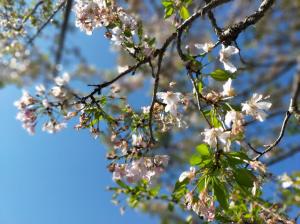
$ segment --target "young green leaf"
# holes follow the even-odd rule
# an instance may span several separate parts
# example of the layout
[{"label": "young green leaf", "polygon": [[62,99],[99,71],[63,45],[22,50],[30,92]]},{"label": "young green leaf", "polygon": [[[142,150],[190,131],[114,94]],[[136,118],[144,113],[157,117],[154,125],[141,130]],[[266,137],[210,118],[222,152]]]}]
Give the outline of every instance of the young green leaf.
[{"label": "young green leaf", "polygon": [[209,75],[214,79],[218,81],[226,81],[230,78],[234,79],[236,77],[230,73],[226,71],[221,69],[218,69],[216,70]]},{"label": "young green leaf", "polygon": [[210,154],[209,146],[205,144],[201,144],[196,147],[196,151],[203,157],[204,156],[209,156]]},{"label": "young green leaf", "polygon": [[180,9],[180,14],[181,18],[185,20],[189,18],[190,16],[190,14],[188,10],[185,6],[182,6]]}]

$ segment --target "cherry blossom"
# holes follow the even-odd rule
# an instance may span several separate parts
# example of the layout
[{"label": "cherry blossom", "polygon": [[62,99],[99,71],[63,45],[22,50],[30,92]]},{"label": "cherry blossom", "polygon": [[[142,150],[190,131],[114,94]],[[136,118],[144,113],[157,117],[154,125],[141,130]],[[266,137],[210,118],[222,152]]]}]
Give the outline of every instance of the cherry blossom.
[{"label": "cherry blossom", "polygon": [[69,73],[66,73],[66,72],[61,76],[59,76],[54,79],[54,80],[56,84],[56,85],[61,86],[63,86],[69,83],[70,79],[70,77]]},{"label": "cherry blossom", "polygon": [[244,115],[240,112],[233,110],[229,111],[228,110],[225,116],[225,125],[229,128],[231,128],[231,132],[233,135],[237,135],[244,132]]},{"label": "cherry blossom", "polygon": [[224,97],[233,97],[235,95],[235,91],[233,87],[232,89],[232,80],[230,77],[223,86],[223,92],[220,94]]},{"label": "cherry blossom", "polygon": [[153,178],[158,176],[164,172],[164,169],[167,164],[169,159],[168,156],[164,155],[157,155],[153,158],[149,157],[143,157],[139,159],[135,160],[133,160],[130,164],[126,164],[116,165],[113,172],[113,178],[114,180],[121,179],[125,178],[129,183],[135,183],[141,180],[146,180],[151,183],[151,182]]},{"label": "cherry blossom", "polygon": [[184,180],[188,178],[190,180],[191,180],[195,177],[196,171],[195,167],[190,167],[190,171],[185,171],[182,173],[181,174],[179,178],[179,182],[183,182]]},{"label": "cherry blossom", "polygon": [[255,93],[254,93],[251,99],[248,101],[244,103],[242,103],[242,111],[243,111],[248,115],[250,115],[261,122],[263,122],[267,116],[266,110],[269,110],[272,105],[272,103],[264,101],[260,101],[264,99],[263,96],[263,95]]},{"label": "cherry blossom", "polygon": [[132,145],[138,147],[146,147],[147,143],[144,141],[144,137],[142,133],[138,132],[140,133],[134,134],[136,133],[132,134]]},{"label": "cherry blossom", "polygon": [[43,124],[42,129],[44,131],[50,133],[48,134],[52,134],[58,132],[64,128],[66,128],[67,124],[63,122],[61,123],[58,122],[54,120],[50,121],[49,121]]},{"label": "cherry blossom", "polygon": [[165,108],[165,112],[169,112],[174,116],[176,116],[178,111],[178,105],[181,101],[182,97],[182,94],[177,92],[175,93],[169,91],[167,92],[158,92],[157,94],[157,98],[161,99],[166,105]]},{"label": "cherry blossom", "polygon": [[213,148],[214,148],[217,146],[218,140],[224,145],[225,145],[225,151],[229,151],[230,149],[231,142],[230,141],[230,136],[231,136],[229,131],[223,132],[225,131],[221,128],[213,128],[209,129],[204,129],[204,132],[200,133],[205,136],[203,141]]},{"label": "cherry blossom", "polygon": [[237,68],[231,63],[230,58],[233,55],[237,54],[239,51],[236,47],[232,46],[227,46],[226,48],[223,44],[219,54],[220,58],[220,61],[223,63],[225,70],[230,71],[232,73],[236,72],[237,70]]},{"label": "cherry blossom", "polygon": [[213,49],[214,48],[214,44],[211,42],[206,42],[208,43],[200,44],[195,44],[194,46],[198,49],[202,50],[206,53],[207,53]]},{"label": "cherry blossom", "polygon": [[279,176],[279,179],[281,183],[282,188],[286,189],[287,188],[291,187],[293,185],[293,181],[285,172],[283,175]]}]

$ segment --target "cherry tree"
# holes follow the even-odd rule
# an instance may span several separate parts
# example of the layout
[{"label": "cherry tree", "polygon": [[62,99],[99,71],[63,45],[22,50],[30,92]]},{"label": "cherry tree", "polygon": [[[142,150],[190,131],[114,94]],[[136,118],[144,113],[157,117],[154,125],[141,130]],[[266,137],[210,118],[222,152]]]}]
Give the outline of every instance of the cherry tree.
[{"label": "cherry tree", "polygon": [[[23,95],[14,103],[18,110],[17,118],[28,133],[32,135],[38,130],[52,134],[61,131],[75,122],[74,131],[88,131],[91,135],[91,141],[98,139],[107,146],[107,165],[115,185],[108,188],[112,193],[113,202],[123,210],[130,207],[159,216],[163,223],[296,223],[299,215],[300,199],[300,172],[273,174],[270,168],[300,152],[299,130],[300,60],[299,52],[300,1],[268,0],[247,1],[239,0],[119,0],[100,0],[18,1],[2,0],[0,10],[0,56],[0,82],[2,86],[13,84],[23,87]],[[96,68],[80,54],[83,48],[71,34],[77,32],[92,35],[100,30],[117,56],[117,64],[114,69],[108,70]],[[268,197],[268,184],[276,189],[276,197]],[[73,84],[74,79],[81,82],[82,87]],[[42,42],[47,42],[49,46],[41,48]],[[66,40],[72,39],[73,45]]]}]

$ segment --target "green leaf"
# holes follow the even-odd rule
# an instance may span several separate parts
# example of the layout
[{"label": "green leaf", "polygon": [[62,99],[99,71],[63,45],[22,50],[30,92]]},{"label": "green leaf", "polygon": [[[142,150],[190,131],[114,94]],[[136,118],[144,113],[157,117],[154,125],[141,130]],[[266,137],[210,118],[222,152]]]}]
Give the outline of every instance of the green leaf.
[{"label": "green leaf", "polygon": [[190,14],[188,10],[185,6],[182,6],[180,9],[180,14],[181,18],[185,20],[189,18],[190,16]]},{"label": "green leaf", "polygon": [[165,19],[170,17],[171,16],[172,16],[175,11],[174,7],[172,6],[168,6],[170,7],[165,8],[165,16],[164,17]]},{"label": "green leaf", "polygon": [[196,154],[192,155],[189,162],[190,162],[190,165],[194,166],[195,165],[199,165],[201,163],[202,159],[199,155],[200,154]]},{"label": "green leaf", "polygon": [[139,21],[138,26],[137,32],[138,31],[137,33],[140,40],[141,42],[143,38],[143,27],[141,21],[140,23]]},{"label": "green leaf", "polygon": [[253,187],[253,183],[255,178],[253,174],[248,170],[243,168],[244,169],[235,169],[234,172],[235,179],[239,185],[247,187]]},{"label": "green leaf", "polygon": [[200,80],[197,84],[198,89],[199,93],[202,93],[203,89],[203,82],[201,81]]},{"label": "green leaf", "polygon": [[130,187],[122,181],[120,180],[116,180],[116,183],[122,188],[128,189]]},{"label": "green leaf", "polygon": [[213,108],[210,112],[210,121],[213,126],[214,127],[216,128],[221,127],[222,124],[221,123],[218,119],[217,117],[217,113]]},{"label": "green leaf", "polygon": [[189,179],[187,177],[185,180],[181,182],[177,181],[174,188],[172,195],[173,200],[176,201],[180,200],[186,193],[187,191],[187,187],[185,186],[189,183]]},{"label": "green leaf", "polygon": [[208,184],[209,184],[210,178],[206,176],[201,176],[198,181],[197,185],[198,187],[198,191],[201,192],[206,188],[207,188]]},{"label": "green leaf", "polygon": [[163,0],[162,3],[162,5],[166,8],[172,6],[173,6],[174,2],[171,0]]},{"label": "green leaf", "polygon": [[214,193],[218,201],[219,202],[221,207],[226,210],[228,207],[228,198],[227,189],[224,183],[220,181],[216,178],[214,178],[213,185]]},{"label": "green leaf", "polygon": [[156,186],[149,191],[150,195],[154,197],[157,196],[160,190],[160,185],[158,185]]},{"label": "green leaf", "polygon": [[218,69],[216,70],[209,75],[214,79],[218,81],[226,81],[230,78],[234,78],[232,79],[236,78],[230,73],[226,71],[221,69]]},{"label": "green leaf", "polygon": [[206,144],[201,144],[196,147],[196,151],[202,156],[208,156],[210,155],[210,151],[208,145]]}]

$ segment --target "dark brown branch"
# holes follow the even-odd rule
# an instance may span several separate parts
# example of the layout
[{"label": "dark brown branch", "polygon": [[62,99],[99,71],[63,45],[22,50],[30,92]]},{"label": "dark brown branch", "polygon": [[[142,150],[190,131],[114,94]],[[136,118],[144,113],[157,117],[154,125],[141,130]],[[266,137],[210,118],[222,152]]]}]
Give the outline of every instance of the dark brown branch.
[{"label": "dark brown branch", "polygon": [[58,47],[56,52],[55,61],[55,65],[54,72],[53,76],[55,77],[57,75],[58,69],[57,71],[57,66],[60,64],[62,56],[62,53],[64,49],[64,45],[66,36],[66,34],[68,27],[69,20],[70,14],[72,8],[72,4],[73,0],[67,0],[66,6],[63,23],[62,25],[60,34],[58,43]]},{"label": "dark brown branch", "polygon": [[225,30],[223,32],[220,37],[220,40],[226,45],[230,45],[232,41],[235,41],[241,32],[248,28],[248,27],[257,23],[265,14],[270,7],[274,4],[275,0],[263,0],[257,11],[252,14],[244,19],[244,20],[234,24],[229,27]]},{"label": "dark brown branch", "polygon": [[287,127],[288,120],[289,120],[292,114],[290,111],[287,111],[285,115],[285,117],[282,124],[280,132],[276,140],[271,144],[259,155],[254,158],[254,160],[257,160],[265,154],[272,150],[275,147],[279,144],[284,135],[286,127]]},{"label": "dark brown branch", "polygon": [[[222,33],[222,28],[219,27],[217,23],[217,21],[212,11],[210,9],[207,13],[209,19],[211,24],[214,29],[215,33],[219,38]],[[210,0],[205,0],[206,4],[207,4],[212,1]]]}]

